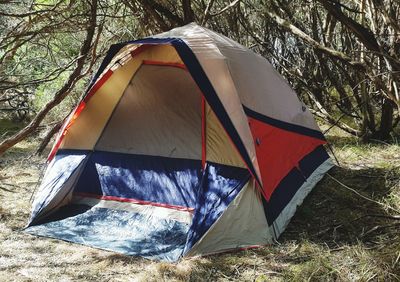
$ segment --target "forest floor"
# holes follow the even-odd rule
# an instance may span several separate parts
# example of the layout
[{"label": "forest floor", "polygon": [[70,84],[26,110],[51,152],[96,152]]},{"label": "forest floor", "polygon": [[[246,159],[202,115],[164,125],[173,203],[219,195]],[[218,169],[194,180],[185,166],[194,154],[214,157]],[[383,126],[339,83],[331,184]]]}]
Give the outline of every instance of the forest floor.
[{"label": "forest floor", "polygon": [[22,142],[0,158],[0,281],[69,281],[73,280],[108,281],[252,281],[400,281],[400,146],[391,144],[358,144],[354,138],[339,136],[328,136],[341,166],[332,169],[316,187],[299,209],[277,244],[257,249],[198,258],[184,259],[176,264],[157,262],[135,257],[131,257],[47,238],[39,238],[21,232],[28,219],[31,204],[30,199],[45,161],[43,157],[32,156],[38,144],[33,141]]}]

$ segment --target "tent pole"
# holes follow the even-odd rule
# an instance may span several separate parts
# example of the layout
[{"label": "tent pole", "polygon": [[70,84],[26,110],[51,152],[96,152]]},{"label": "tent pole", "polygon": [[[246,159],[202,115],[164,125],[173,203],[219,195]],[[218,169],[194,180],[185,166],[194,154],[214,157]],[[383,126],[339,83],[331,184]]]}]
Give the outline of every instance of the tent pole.
[{"label": "tent pole", "polygon": [[202,167],[203,171],[205,169],[206,161],[206,104],[205,100],[204,95],[202,95],[201,102],[201,109],[202,107],[201,114],[202,132]]}]

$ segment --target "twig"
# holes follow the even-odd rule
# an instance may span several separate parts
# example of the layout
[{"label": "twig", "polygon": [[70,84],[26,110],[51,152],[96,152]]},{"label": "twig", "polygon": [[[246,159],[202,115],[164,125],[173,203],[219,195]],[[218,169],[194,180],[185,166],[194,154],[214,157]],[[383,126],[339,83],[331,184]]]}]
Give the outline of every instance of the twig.
[{"label": "twig", "polygon": [[48,102],[32,120],[27,126],[14,135],[0,143],[0,156],[8,149],[23,140],[28,136],[33,133],[50,111],[64,100],[71,92],[77,83],[84,75],[82,71],[84,67],[86,59],[90,53],[91,46],[93,37],[94,37],[96,27],[97,9],[97,0],[92,0],[90,11],[91,16],[88,20],[88,26],[86,34],[86,37],[83,42],[80,49],[80,55],[76,62],[75,68],[69,76],[67,80],[61,88],[57,91],[52,100]]},{"label": "twig", "polygon": [[325,174],[327,175],[332,179],[343,187],[347,189],[360,197],[368,201],[379,205],[385,208],[388,208],[400,214],[400,211],[399,211],[395,209],[390,206],[384,204],[380,202],[374,200],[364,195],[363,195],[352,188],[341,182],[339,180],[332,176],[328,173]]},{"label": "twig", "polygon": [[340,163],[339,163],[338,159],[335,154],[333,150],[333,148],[329,142],[327,143],[326,144],[326,145],[332,154],[338,166],[341,167]]},{"label": "twig", "polygon": [[396,264],[400,261],[400,250],[399,253],[395,261],[394,262],[392,267],[394,268]]},{"label": "twig", "polygon": [[299,37],[305,41],[314,48],[315,48],[335,58],[337,58],[351,65],[359,68],[365,70],[367,69],[367,66],[362,62],[354,60],[342,52],[338,51],[326,46],[322,45],[307,34],[286,20],[280,17],[276,14],[267,10],[266,14],[279,25],[284,28],[288,29],[290,32]]},{"label": "twig", "polygon": [[218,12],[210,15],[210,17],[213,17],[219,15],[223,13],[229,9],[233,7],[240,2],[240,0],[236,0],[234,1],[222,9]]},{"label": "twig", "polygon": [[201,21],[201,25],[205,25],[205,24],[209,18],[210,14],[210,11],[214,2],[214,0],[209,0],[204,13],[203,17]]},{"label": "twig", "polygon": [[9,189],[4,187],[5,186],[0,186],[0,189],[8,192],[16,192],[14,191]]},{"label": "twig", "polygon": [[396,220],[400,220],[400,215],[396,215],[392,216],[387,215],[371,214],[366,214],[365,217],[375,217],[389,219]]},{"label": "twig", "polygon": [[53,136],[58,132],[62,125],[65,119],[62,120],[57,122],[46,134],[39,146],[36,152],[37,155],[41,155]]},{"label": "twig", "polygon": [[399,226],[400,226],[400,223],[394,223],[396,224],[382,225],[383,226],[378,225],[372,228],[360,236],[363,237],[364,237],[373,232],[378,230],[392,227]]}]

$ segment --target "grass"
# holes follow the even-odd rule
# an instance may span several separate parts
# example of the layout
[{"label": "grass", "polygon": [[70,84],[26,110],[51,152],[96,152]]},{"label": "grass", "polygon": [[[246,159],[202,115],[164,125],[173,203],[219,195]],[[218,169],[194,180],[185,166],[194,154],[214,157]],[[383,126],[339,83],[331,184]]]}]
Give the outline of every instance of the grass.
[{"label": "grass", "polygon": [[301,281],[400,281],[400,220],[396,217],[400,216],[400,149],[399,145],[377,144],[359,144],[356,140],[349,137],[336,135],[327,137],[333,145],[335,153],[341,165],[333,169],[317,186],[298,210],[288,227],[279,240],[279,244],[257,249],[198,258],[185,259],[176,264],[150,261],[142,258],[130,257],[46,238],[39,238],[19,232],[29,218],[30,199],[44,164],[44,158],[31,156],[37,144],[33,142],[22,142],[0,159],[0,281],[46,281],[50,280],[65,281],[77,280],[92,281]]},{"label": "grass", "polygon": [[1,140],[6,137],[10,136],[16,132],[24,126],[24,123],[22,122],[20,123],[11,121],[7,119],[2,119],[0,115],[0,140]]}]

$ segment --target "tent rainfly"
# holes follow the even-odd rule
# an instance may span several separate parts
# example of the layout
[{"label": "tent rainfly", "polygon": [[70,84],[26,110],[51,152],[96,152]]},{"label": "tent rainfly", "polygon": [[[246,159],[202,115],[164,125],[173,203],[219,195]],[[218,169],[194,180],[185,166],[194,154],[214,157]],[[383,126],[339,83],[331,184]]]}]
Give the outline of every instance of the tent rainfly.
[{"label": "tent rainfly", "polygon": [[333,165],[323,146],[326,142],[312,115],[283,78],[276,72],[267,60],[228,38],[193,23],[149,38],[112,45],[82,100],[68,118],[59,133],[48,159],[49,163],[40,187],[34,199],[31,217],[25,232],[36,235],[50,237],[126,254],[167,261],[177,261],[180,257],[201,255],[270,244],[283,232],[297,208],[316,184]]}]

